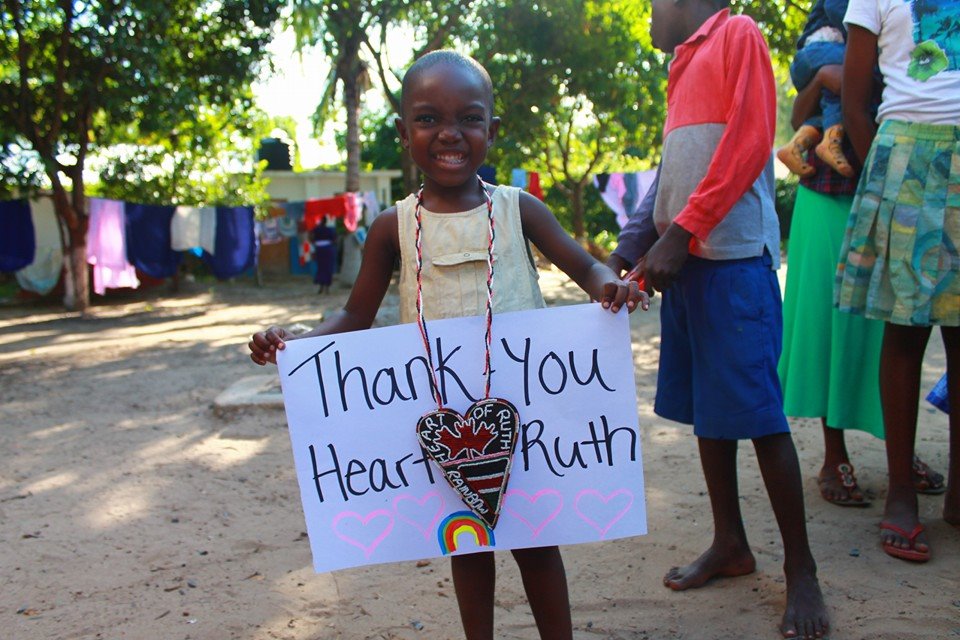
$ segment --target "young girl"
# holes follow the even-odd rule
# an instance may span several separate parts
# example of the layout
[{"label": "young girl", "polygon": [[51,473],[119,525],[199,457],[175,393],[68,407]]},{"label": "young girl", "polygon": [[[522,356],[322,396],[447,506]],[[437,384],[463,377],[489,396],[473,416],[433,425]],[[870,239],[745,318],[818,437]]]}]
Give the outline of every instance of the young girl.
[{"label": "young girl", "polygon": [[[960,4],[953,2],[909,2],[905,0],[850,0],[845,20],[848,27],[848,49],[844,64],[842,101],[847,133],[864,168],[851,212],[837,275],[839,308],[886,321],[880,363],[880,381],[890,485],[880,529],[883,551],[894,557],[921,563],[931,558],[923,525],[919,522],[917,498],[912,476],[922,358],[933,325],[940,325],[947,356],[949,402],[960,407],[960,209],[960,173],[956,169],[960,164],[960,39],[955,35],[960,23]],[[950,458],[943,516],[948,523],[960,527],[960,411],[950,415]],[[869,115],[874,66],[878,63],[885,84],[876,127]]]},{"label": "young girl", "polygon": [[[495,228],[492,286],[493,311],[503,312],[544,306],[528,246],[528,240],[604,307],[616,313],[625,304],[630,312],[640,304],[646,310],[649,301],[636,283],[620,281],[610,269],[590,257],[561,227],[543,203],[513,187],[493,187],[480,181],[476,174],[496,136],[500,121],[493,114],[493,91],[488,73],[476,61],[451,51],[435,51],[422,57],[406,72],[402,83],[401,112],[396,124],[402,143],[425,176],[420,190],[378,216],[370,229],[358,278],[344,309],[306,335],[321,335],[369,328],[390,282],[396,257],[401,261],[400,294],[401,322],[418,321],[418,306],[427,320],[485,314],[487,301],[489,231]],[[557,546],[513,550],[541,638],[555,640],[573,638],[565,573]],[[483,552],[451,557],[454,585],[467,640],[492,640],[495,574],[494,554]],[[276,351],[294,336],[275,326],[254,336],[249,346],[254,363],[275,362]]]}]

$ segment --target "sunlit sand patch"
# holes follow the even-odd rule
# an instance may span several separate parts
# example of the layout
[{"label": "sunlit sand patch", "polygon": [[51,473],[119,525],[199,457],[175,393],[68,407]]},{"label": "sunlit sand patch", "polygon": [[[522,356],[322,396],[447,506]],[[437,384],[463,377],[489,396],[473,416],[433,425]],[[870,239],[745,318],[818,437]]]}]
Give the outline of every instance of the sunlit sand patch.
[{"label": "sunlit sand patch", "polygon": [[95,499],[89,501],[85,518],[90,528],[109,528],[138,519],[147,515],[150,511],[152,503],[151,498],[157,488],[155,485],[148,488],[133,485],[129,483],[120,483],[114,485],[109,489],[99,493]]},{"label": "sunlit sand patch", "polygon": [[77,482],[78,478],[77,474],[72,472],[61,472],[35,481],[23,486],[22,493],[33,494],[38,494],[56,490],[73,485]]},{"label": "sunlit sand patch", "polygon": [[259,440],[222,438],[217,435],[203,440],[185,450],[183,456],[187,459],[203,464],[214,470],[224,470],[247,461],[264,451],[268,443],[268,439]]}]

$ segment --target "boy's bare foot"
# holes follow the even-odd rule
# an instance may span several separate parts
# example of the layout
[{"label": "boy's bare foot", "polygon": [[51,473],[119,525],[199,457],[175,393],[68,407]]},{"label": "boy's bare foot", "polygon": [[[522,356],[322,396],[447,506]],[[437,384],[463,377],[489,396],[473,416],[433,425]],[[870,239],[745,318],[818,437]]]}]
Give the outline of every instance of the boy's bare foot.
[{"label": "boy's bare foot", "polygon": [[815,573],[804,571],[787,577],[787,604],[780,628],[783,637],[810,640],[824,637],[829,632],[829,617]]},{"label": "boy's bare foot", "polygon": [[755,571],[756,565],[755,559],[749,548],[727,549],[720,549],[713,545],[692,563],[681,567],[672,567],[663,578],[663,582],[666,587],[679,591],[702,586],[711,579],[717,577],[735,577],[749,574]]},{"label": "boy's bare foot", "polygon": [[835,125],[825,130],[822,141],[815,147],[815,152],[818,157],[840,175],[850,178],[854,177],[855,172],[842,150],[842,143],[844,132],[842,125]]},{"label": "boy's bare foot", "polygon": [[802,125],[787,144],[779,148],[776,153],[778,159],[793,173],[802,177],[812,176],[815,172],[815,168],[806,161],[806,152],[820,140],[820,132],[814,127],[810,125]]}]

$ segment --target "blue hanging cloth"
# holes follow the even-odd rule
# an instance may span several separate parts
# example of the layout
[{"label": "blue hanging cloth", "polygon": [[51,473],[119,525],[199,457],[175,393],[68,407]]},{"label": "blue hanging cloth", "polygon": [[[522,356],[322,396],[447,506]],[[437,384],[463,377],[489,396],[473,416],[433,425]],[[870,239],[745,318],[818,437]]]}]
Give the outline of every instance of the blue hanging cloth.
[{"label": "blue hanging cloth", "polygon": [[171,206],[133,204],[127,203],[125,211],[126,217],[125,227],[127,254],[129,262],[146,275],[160,279],[175,276],[183,255],[171,248],[171,221],[176,208]]},{"label": "blue hanging cloth", "polygon": [[257,249],[253,207],[217,207],[216,238],[214,255],[204,252],[204,259],[218,279],[228,279],[244,272],[256,265]]},{"label": "blue hanging cloth", "polygon": [[4,229],[0,237],[0,272],[10,272],[19,270],[33,263],[36,250],[36,238],[29,204],[28,200],[13,200],[0,202],[0,228]]}]

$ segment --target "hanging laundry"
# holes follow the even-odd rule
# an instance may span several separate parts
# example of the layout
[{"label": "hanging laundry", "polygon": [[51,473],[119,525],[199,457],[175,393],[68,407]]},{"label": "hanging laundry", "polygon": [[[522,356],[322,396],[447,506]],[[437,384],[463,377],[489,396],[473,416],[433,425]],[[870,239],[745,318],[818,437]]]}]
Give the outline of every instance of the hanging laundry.
[{"label": "hanging laundry", "polygon": [[204,241],[212,248],[213,244],[212,240],[215,236],[215,207],[177,206],[171,221],[171,246],[174,250],[185,251],[197,247],[202,247]]},{"label": "hanging laundry", "polygon": [[304,267],[312,261],[313,251],[313,245],[310,237],[310,233],[303,232],[298,235],[298,247],[297,254],[300,267]]},{"label": "hanging laundry", "polygon": [[304,220],[306,203],[301,201],[297,202],[285,202],[280,205],[286,210],[286,215],[295,221],[299,224]]},{"label": "hanging laundry", "polygon": [[636,212],[653,183],[657,173],[656,168],[649,171],[624,173],[599,174],[594,177],[594,184],[600,191],[601,197],[607,206],[615,212],[618,224],[622,228],[630,217]]},{"label": "hanging laundry", "polygon": [[[607,174],[607,179],[605,187],[601,192],[601,198],[608,207],[614,211],[618,222],[622,228],[625,223],[620,223],[621,220],[626,220],[628,216],[624,207],[623,200],[626,193],[626,188],[622,173]],[[594,184],[599,187],[598,178],[594,177]]]},{"label": "hanging laundry", "polygon": [[86,240],[87,263],[93,265],[94,293],[103,296],[108,288],[137,288],[140,284],[135,267],[128,261],[125,234],[125,206],[121,201],[93,198],[89,200],[89,223]]},{"label": "hanging laundry", "polygon": [[511,170],[511,186],[517,187],[521,189],[526,189],[528,184],[527,170],[516,168]]},{"label": "hanging laundry", "polygon": [[210,267],[215,276],[220,279],[226,279],[241,274],[255,265],[257,256],[257,239],[255,231],[254,212],[253,207],[216,207],[216,236],[215,251],[211,254],[205,251],[204,260]]},{"label": "hanging laundry", "polygon": [[310,239],[310,234],[304,232],[293,238],[289,239],[289,271],[291,275],[313,275],[316,270],[316,263],[311,260],[312,252],[312,247]]},{"label": "hanging laundry", "polygon": [[204,207],[200,209],[200,225],[199,242],[198,246],[203,250],[211,254],[215,253],[217,221],[217,213],[215,207]]},{"label": "hanging laundry", "polygon": [[29,204],[25,199],[0,202],[0,228],[4,229],[0,237],[0,271],[7,272],[19,270],[31,264],[35,260],[36,242],[36,237]]},{"label": "hanging laundry", "polygon": [[373,221],[381,212],[381,206],[374,191],[362,192],[361,196],[364,211],[363,218],[367,226],[371,225]]},{"label": "hanging laundry", "polygon": [[182,254],[171,248],[171,220],[174,214],[174,206],[133,204],[127,203],[125,209],[125,219],[127,258],[134,266],[148,276],[161,279],[173,276],[176,272],[182,259]]},{"label": "hanging laundry", "polygon": [[348,232],[352,233],[357,230],[362,210],[362,205],[361,198],[359,193],[347,193],[342,195],[345,203],[344,222],[344,227]]},{"label": "hanging laundry", "polygon": [[304,215],[304,209],[305,203],[280,202],[275,204],[275,207],[283,210],[283,214],[278,216],[278,228],[281,235],[285,238],[292,238],[296,236],[299,231],[299,227]]},{"label": "hanging laundry", "polygon": [[352,194],[343,194],[335,197],[320,199],[310,199],[305,202],[304,218],[302,230],[309,232],[318,225],[321,224],[326,217],[345,218],[347,213],[348,201],[348,195],[352,196]]},{"label": "hanging laundry", "polygon": [[594,183],[598,188],[601,193],[605,191],[610,175],[606,173],[597,174],[594,178]]},{"label": "hanging laundry", "polygon": [[496,177],[496,168],[490,165],[483,164],[479,167],[477,172],[480,178],[485,182],[492,185],[498,185]]},{"label": "hanging laundry", "polygon": [[544,194],[540,185],[539,173],[535,172],[528,172],[528,184],[527,191],[532,195],[543,201],[544,199]]},{"label": "hanging laundry", "polygon": [[30,201],[30,211],[36,239],[35,257],[32,263],[16,272],[16,279],[22,289],[44,295],[50,292],[58,283],[63,268],[62,239],[59,220],[56,215],[52,198],[45,197]]},{"label": "hanging laundry", "polygon": [[275,244],[280,242],[284,239],[279,230],[279,218],[268,218],[258,223],[258,235],[262,244]]}]

